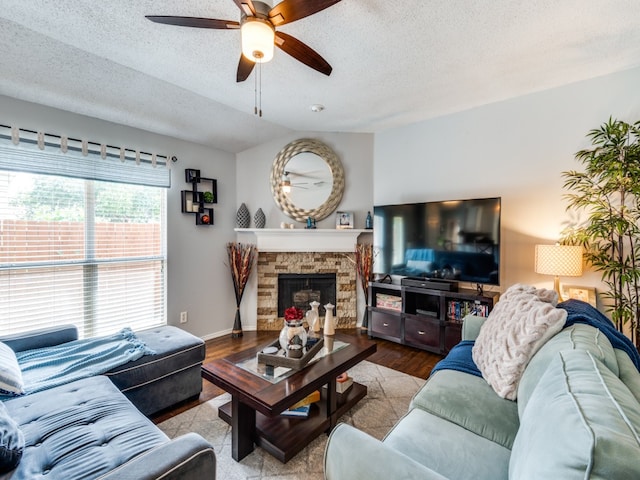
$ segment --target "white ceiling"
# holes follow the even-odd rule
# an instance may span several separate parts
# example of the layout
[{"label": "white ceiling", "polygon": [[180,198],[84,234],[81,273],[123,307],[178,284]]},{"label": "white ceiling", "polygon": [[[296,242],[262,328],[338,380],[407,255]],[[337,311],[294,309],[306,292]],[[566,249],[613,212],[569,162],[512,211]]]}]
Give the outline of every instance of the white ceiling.
[{"label": "white ceiling", "polygon": [[[295,131],[376,132],[537,91],[640,66],[640,0],[345,0],[314,15],[277,28],[298,38],[321,54],[334,68],[330,77],[317,73],[276,48],[274,60],[262,67],[262,119],[253,116],[255,70],[245,83],[234,82],[240,51],[240,33],[236,30],[210,30],[162,25],[150,22],[144,15],[179,15],[239,20],[239,10],[232,0],[55,0],[0,0],[0,94],[42,104],[236,152]],[[327,108],[319,114],[311,111],[310,104],[321,103]]]}]

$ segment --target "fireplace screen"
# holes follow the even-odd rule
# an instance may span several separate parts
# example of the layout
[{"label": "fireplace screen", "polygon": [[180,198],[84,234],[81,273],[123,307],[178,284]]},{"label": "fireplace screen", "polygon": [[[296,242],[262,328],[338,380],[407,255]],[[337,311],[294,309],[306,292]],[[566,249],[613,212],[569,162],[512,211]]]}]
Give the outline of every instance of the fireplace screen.
[{"label": "fireplace screen", "polygon": [[336,273],[328,273],[326,274],[278,274],[278,318],[284,317],[284,310],[292,306],[296,306],[305,312],[311,309],[310,303],[316,301],[320,303],[319,312],[322,317],[326,314],[324,305],[328,303],[336,305]]}]

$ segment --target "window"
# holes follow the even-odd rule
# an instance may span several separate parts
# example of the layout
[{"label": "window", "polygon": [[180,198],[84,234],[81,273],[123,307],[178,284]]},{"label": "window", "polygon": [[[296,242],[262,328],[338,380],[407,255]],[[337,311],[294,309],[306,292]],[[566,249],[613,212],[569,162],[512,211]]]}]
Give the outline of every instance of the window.
[{"label": "window", "polygon": [[[137,329],[166,324],[166,235],[165,226],[166,188],[4,169],[0,174],[0,332],[4,334],[69,323],[77,325],[81,338],[112,333],[126,326]],[[0,149],[0,166],[7,166],[7,158],[3,157]]]}]

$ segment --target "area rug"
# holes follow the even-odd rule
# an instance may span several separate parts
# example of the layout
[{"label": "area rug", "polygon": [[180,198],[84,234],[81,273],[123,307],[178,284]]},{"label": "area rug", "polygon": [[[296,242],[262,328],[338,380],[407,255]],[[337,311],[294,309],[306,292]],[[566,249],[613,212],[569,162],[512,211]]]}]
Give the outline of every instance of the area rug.
[{"label": "area rug", "polygon": [[[217,459],[217,467],[216,478],[236,480],[300,480],[323,480],[323,458],[327,435],[321,435],[287,463],[283,464],[259,447],[241,461],[237,462],[231,458],[231,434],[230,427],[218,417],[218,407],[231,400],[228,394],[224,394],[163,422],[158,426],[171,438],[190,432],[196,432],[209,441],[214,447]],[[367,386],[368,392],[366,397],[338,420],[347,423],[381,440],[396,422],[406,413],[411,399],[420,387],[425,383],[424,379],[417,378],[364,360],[348,372],[355,380]]]}]

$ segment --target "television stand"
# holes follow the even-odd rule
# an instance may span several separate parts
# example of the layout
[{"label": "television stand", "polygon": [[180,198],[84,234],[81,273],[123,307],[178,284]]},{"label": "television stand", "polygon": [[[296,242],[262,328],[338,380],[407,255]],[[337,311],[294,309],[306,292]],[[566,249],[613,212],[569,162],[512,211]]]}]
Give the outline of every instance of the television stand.
[{"label": "television stand", "polygon": [[399,284],[373,282],[369,283],[368,332],[369,337],[381,338],[404,345],[410,346],[442,355],[448,353],[461,339],[462,321],[465,316],[472,313],[481,316],[488,316],[500,296],[496,293],[479,294],[476,289],[446,290],[425,286],[434,279],[404,277]]}]

